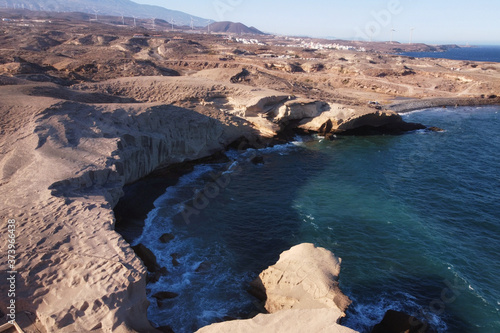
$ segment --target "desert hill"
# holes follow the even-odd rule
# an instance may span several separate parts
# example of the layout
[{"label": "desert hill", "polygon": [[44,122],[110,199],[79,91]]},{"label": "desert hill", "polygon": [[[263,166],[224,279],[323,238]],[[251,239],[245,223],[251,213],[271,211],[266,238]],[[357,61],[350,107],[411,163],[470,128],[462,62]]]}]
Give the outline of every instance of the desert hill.
[{"label": "desert hill", "polygon": [[221,22],[217,22],[210,24],[210,29],[212,32],[223,33],[229,33],[241,35],[244,34],[248,34],[263,35],[264,33],[254,27],[249,27],[241,23],[237,23],[226,21]]}]

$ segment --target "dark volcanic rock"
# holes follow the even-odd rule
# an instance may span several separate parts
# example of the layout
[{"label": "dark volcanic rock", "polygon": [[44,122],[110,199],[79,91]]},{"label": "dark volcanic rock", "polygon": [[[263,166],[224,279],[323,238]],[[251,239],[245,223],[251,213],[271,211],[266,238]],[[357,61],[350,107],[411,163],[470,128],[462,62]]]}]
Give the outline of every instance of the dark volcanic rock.
[{"label": "dark volcanic rock", "polygon": [[444,132],[444,130],[440,128],[436,127],[432,126],[434,127],[428,127],[427,129],[428,131],[439,132]]},{"label": "dark volcanic rock", "polygon": [[251,159],[251,161],[252,163],[257,165],[258,164],[262,164],[264,163],[264,159],[263,156],[256,156]]},{"label": "dark volcanic rock", "polygon": [[409,315],[405,313],[392,310],[386,311],[386,313],[382,321],[378,324],[374,326],[371,333],[430,333],[435,331],[430,329],[428,324],[422,322],[414,317]]},{"label": "dark volcanic rock", "polygon": [[171,300],[178,297],[180,295],[178,294],[173,292],[163,291],[164,292],[159,292],[153,295],[153,296],[157,301],[157,305],[161,308],[166,306],[169,302]]},{"label": "dark volcanic rock", "polygon": [[138,244],[138,245],[132,247],[138,257],[142,260],[148,271],[153,273],[157,272],[164,273],[162,272],[167,270],[165,269],[163,270],[161,266],[158,263],[156,257],[152,251],[142,244]]},{"label": "dark volcanic rock", "polygon": [[165,243],[167,243],[174,239],[176,237],[172,234],[170,233],[166,233],[164,234],[159,238],[160,242]]},{"label": "dark volcanic rock", "polygon": [[177,253],[173,253],[172,255],[171,253],[172,261],[172,265],[175,267],[180,265],[179,261],[176,259],[179,259],[181,256]]},{"label": "dark volcanic rock", "polygon": [[202,273],[208,271],[212,266],[213,265],[209,262],[203,262],[201,263],[200,263],[198,267],[197,267],[195,271],[198,273]]},{"label": "dark volcanic rock", "polygon": [[151,296],[158,300],[172,299],[177,297],[180,295],[178,294],[173,292],[163,291],[162,292],[158,292]]}]

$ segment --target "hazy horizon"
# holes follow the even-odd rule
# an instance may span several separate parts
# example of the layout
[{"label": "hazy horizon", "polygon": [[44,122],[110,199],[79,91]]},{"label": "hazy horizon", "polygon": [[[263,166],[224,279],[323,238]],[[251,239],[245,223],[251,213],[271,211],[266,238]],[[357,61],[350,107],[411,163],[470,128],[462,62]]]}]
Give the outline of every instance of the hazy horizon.
[{"label": "hazy horizon", "polygon": [[[239,22],[269,33],[300,36],[323,37],[333,37],[343,39],[355,39],[379,41],[388,41],[392,39],[401,43],[416,42],[438,44],[500,45],[500,21],[497,16],[500,11],[500,2],[492,2],[488,0],[478,0],[473,2],[461,0],[450,3],[443,0],[422,0],[417,2],[406,0],[357,0],[356,3],[336,0],[332,1],[319,0],[307,2],[296,0],[266,2],[262,0],[192,0],[188,2],[177,2],[161,0],[132,0],[137,3],[156,5],[217,21],[228,21]],[[196,22],[201,25],[207,22]]]}]

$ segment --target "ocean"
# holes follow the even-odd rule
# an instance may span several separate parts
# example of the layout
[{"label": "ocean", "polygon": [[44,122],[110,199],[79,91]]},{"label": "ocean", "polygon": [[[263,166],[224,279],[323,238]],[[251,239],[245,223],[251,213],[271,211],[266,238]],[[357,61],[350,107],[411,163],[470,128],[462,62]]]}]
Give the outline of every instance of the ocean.
[{"label": "ocean", "polygon": [[[404,311],[427,321],[439,332],[489,333],[500,332],[500,135],[500,107],[435,108],[404,114],[405,120],[443,128],[444,132],[417,131],[398,136],[350,136],[328,141],[317,138],[298,138],[295,142],[266,149],[229,152],[230,164],[198,165],[192,173],[184,176],[155,202],[155,209],[149,213],[142,235],[132,242],[146,244],[170,272],[158,282],[147,286],[151,304],[148,315],[155,325],[169,325],[177,332],[192,332],[205,325],[227,319],[247,317],[258,310],[255,299],[248,292],[248,283],[264,269],[276,262],[281,252],[299,243],[308,242],[327,248],[343,259],[339,287],[353,300],[343,324],[361,332],[368,332],[389,309]],[[159,305],[151,295],[160,291],[171,291],[180,295]],[[169,244],[159,243],[158,238],[168,231],[176,236]],[[263,164],[253,164],[249,160],[256,155],[263,156]]]},{"label": "ocean", "polygon": [[419,58],[441,58],[455,60],[468,60],[473,61],[496,62],[500,62],[500,46],[475,46],[473,47],[466,47],[454,49],[450,49],[444,52],[411,52],[401,53],[401,55],[411,56]]}]

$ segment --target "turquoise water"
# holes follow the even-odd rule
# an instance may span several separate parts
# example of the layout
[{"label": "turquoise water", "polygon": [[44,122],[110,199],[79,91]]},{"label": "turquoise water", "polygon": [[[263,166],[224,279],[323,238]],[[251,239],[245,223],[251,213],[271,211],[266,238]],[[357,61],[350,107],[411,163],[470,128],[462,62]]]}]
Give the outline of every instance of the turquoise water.
[{"label": "turquoise water", "polygon": [[[406,120],[444,128],[445,133],[419,131],[400,136],[343,137],[335,141],[298,142],[265,150],[230,153],[232,165],[198,166],[193,174],[185,176],[155,203],[156,209],[149,214],[143,234],[135,243],[142,242],[152,249],[170,273],[155,284],[148,285],[151,294],[160,291],[174,291],[181,295],[160,308],[153,300],[149,310],[149,318],[158,325],[171,325],[175,332],[191,332],[204,325],[229,318],[246,316],[256,310],[255,301],[246,291],[248,284],[259,272],[275,262],[282,251],[302,242],[311,242],[330,250],[343,259],[340,280],[341,289],[353,300],[343,324],[366,333],[389,309],[402,310],[425,319],[439,332],[500,332],[500,136],[500,107],[478,108],[432,109],[405,115]],[[177,236],[170,244],[161,244],[156,240],[164,232],[172,232]],[[247,161],[256,154],[263,155],[265,164],[257,166]],[[171,253],[180,254],[179,265],[173,266]],[[218,184],[214,180],[215,174],[223,172]],[[196,271],[202,262],[203,269]]]}]

